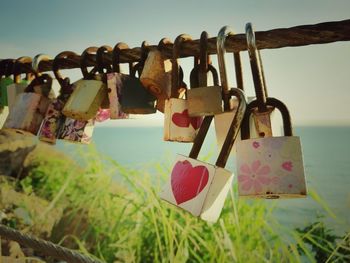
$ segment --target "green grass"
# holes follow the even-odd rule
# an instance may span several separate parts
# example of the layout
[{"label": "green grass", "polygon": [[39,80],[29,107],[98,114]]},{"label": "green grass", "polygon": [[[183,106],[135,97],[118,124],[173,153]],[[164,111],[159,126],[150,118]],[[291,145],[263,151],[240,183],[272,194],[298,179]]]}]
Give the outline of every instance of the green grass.
[{"label": "green grass", "polygon": [[80,167],[68,159],[60,155],[48,155],[46,151],[41,152],[35,159],[35,164],[30,174],[21,184],[23,190],[28,194],[35,194],[50,201],[50,206],[43,212],[42,217],[48,214],[53,207],[61,207],[64,211],[64,215],[52,233],[51,240],[94,256],[106,262],[277,262],[316,262],[315,252],[309,242],[314,242],[331,257],[329,262],[347,262],[349,254],[339,253],[340,248],[348,252],[348,247],[342,243],[326,245],[315,237],[316,233],[309,230],[303,231],[290,231],[287,235],[289,240],[278,234],[282,228],[272,215],[273,208],[268,208],[260,201],[249,202],[237,198],[235,188],[230,191],[220,218],[216,224],[209,224],[159,199],[158,194],[169,174],[170,163],[151,164],[152,170],[134,170],[123,167],[115,161],[96,152],[92,146],[82,154],[84,167]]}]

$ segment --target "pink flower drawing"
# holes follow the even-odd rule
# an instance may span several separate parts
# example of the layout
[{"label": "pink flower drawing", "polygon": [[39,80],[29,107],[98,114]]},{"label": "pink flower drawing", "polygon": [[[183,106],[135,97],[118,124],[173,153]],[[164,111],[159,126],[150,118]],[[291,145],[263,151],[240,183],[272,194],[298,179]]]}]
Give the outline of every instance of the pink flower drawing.
[{"label": "pink flower drawing", "polygon": [[258,160],[252,162],[251,166],[247,165],[249,164],[242,164],[240,168],[238,179],[238,181],[240,185],[240,189],[244,191],[248,191],[252,189],[253,188],[255,193],[263,191],[262,190],[262,185],[266,185],[270,184],[271,180],[269,174],[271,170],[269,166],[267,165],[262,165],[260,161]]}]

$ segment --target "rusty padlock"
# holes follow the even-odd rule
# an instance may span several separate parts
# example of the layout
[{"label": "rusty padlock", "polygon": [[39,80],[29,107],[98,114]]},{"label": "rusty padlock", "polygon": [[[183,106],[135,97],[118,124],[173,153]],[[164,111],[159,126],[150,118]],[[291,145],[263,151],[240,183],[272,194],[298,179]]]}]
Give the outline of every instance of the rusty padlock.
[{"label": "rusty padlock", "polygon": [[200,44],[200,63],[194,67],[195,68],[191,71],[190,78],[192,80],[199,77],[200,74],[207,76],[207,72],[210,71],[213,73],[214,79],[214,86],[207,86],[207,80],[205,83],[201,83],[199,87],[197,85],[194,89],[191,84],[191,89],[187,91],[188,109],[190,116],[208,116],[218,114],[222,112],[222,89],[216,81],[215,83],[215,76],[218,80],[217,76],[215,69],[209,62],[209,57],[207,49],[208,41],[208,35],[205,31],[201,33]]},{"label": "rusty padlock", "polygon": [[182,34],[177,37],[174,43],[173,51],[172,68],[172,81],[171,98],[165,101],[164,120],[164,140],[166,141],[189,142],[193,142],[196,136],[202,122],[202,117],[190,117],[188,113],[188,101],[183,98],[179,98],[186,90],[186,85],[183,81],[183,74],[182,70],[179,66],[177,60],[179,56],[179,51],[181,44],[185,41],[191,40],[190,35]]},{"label": "rusty padlock", "polygon": [[166,58],[164,54],[164,51],[167,44],[171,44],[171,40],[167,38],[160,39],[157,49],[149,51],[140,79],[145,88],[149,90],[157,99],[157,109],[162,112],[164,112],[164,103],[166,99],[170,98],[171,89],[171,85],[172,65],[171,60]]}]

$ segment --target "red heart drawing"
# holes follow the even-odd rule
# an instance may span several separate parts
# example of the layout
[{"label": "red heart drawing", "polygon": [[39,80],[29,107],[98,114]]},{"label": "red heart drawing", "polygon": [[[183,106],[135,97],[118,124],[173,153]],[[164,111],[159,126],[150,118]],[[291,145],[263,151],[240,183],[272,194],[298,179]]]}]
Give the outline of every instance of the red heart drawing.
[{"label": "red heart drawing", "polygon": [[177,204],[180,204],[187,201],[192,199],[198,195],[206,186],[208,182],[209,176],[209,171],[205,166],[201,165],[193,167],[189,161],[185,160],[186,161],[178,161],[173,168],[171,175],[171,185],[174,196]]},{"label": "red heart drawing", "polygon": [[292,171],[293,165],[291,161],[286,161],[288,162],[284,162],[282,165],[282,168],[288,171]]},{"label": "red heart drawing", "polygon": [[190,122],[193,128],[196,130],[201,126],[203,118],[201,117],[191,117],[190,120]]},{"label": "red heart drawing", "polygon": [[181,127],[189,127],[190,123],[190,118],[188,114],[188,110],[186,109],[181,113],[174,113],[172,116],[172,121],[176,126]]}]

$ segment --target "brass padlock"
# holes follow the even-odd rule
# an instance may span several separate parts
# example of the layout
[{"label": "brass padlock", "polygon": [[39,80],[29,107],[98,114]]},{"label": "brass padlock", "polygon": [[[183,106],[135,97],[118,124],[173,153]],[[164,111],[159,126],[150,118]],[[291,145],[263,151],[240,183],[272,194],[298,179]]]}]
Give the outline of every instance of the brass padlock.
[{"label": "brass padlock", "polygon": [[83,121],[87,121],[94,118],[101,105],[103,101],[107,95],[107,88],[103,81],[96,79],[95,74],[97,70],[95,67],[90,73],[87,69],[88,63],[88,56],[92,53],[97,53],[97,47],[90,47],[85,50],[81,56],[80,65],[84,78],[76,82],[75,81],[75,85],[74,90],[69,98],[62,111],[65,116],[78,120]]},{"label": "brass padlock", "polygon": [[[219,85],[217,80],[215,83],[215,79],[218,80],[217,74],[214,67],[209,63],[209,57],[207,49],[208,43],[208,35],[205,31],[201,33],[200,44],[200,63],[195,66],[190,75],[191,80],[197,78],[201,75],[205,76],[205,83],[200,83],[200,87],[191,85],[191,89],[187,91],[188,107],[190,116],[208,116],[217,114],[222,112],[222,89]],[[214,86],[207,86],[207,74],[208,70],[212,72],[214,77]]]}]

